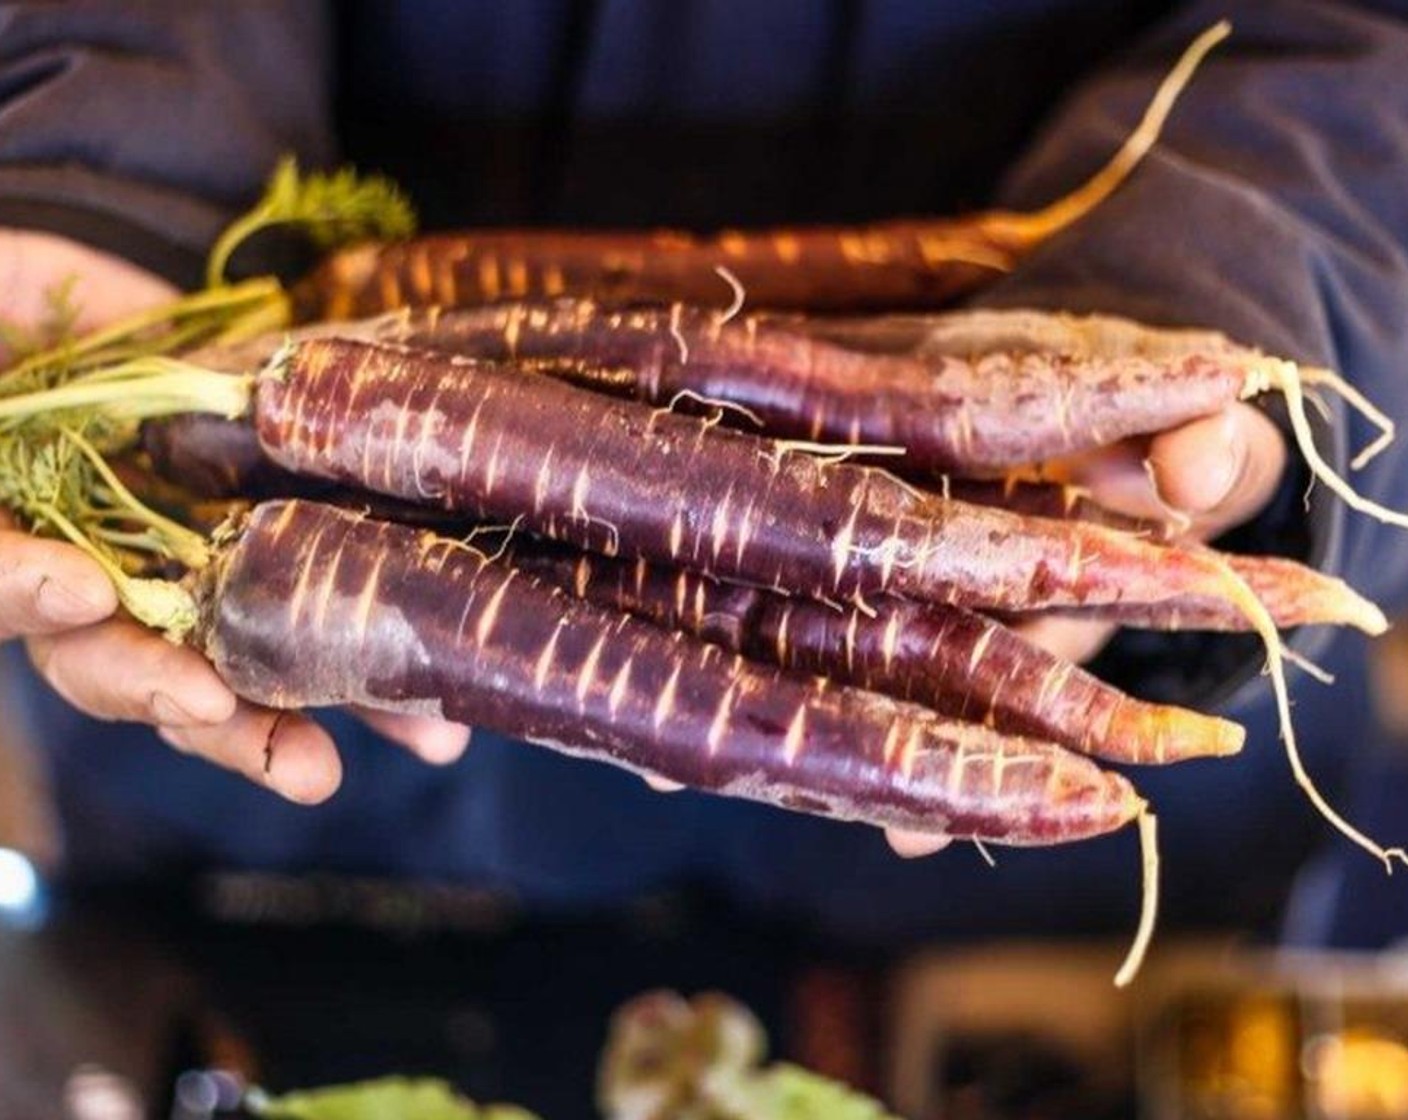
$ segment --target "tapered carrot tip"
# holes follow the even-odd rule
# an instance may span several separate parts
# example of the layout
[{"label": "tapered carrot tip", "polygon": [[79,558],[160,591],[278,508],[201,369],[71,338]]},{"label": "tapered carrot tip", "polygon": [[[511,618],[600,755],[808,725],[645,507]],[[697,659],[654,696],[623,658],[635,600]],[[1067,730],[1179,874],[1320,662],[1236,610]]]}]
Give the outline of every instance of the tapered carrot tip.
[{"label": "tapered carrot tip", "polygon": [[1215,749],[1211,752],[1213,756],[1224,757],[1237,754],[1242,750],[1246,737],[1246,729],[1239,724],[1226,720],[1216,720],[1218,726]]},{"label": "tapered carrot tip", "polygon": [[1390,629],[1388,619],[1377,605],[1356,595],[1357,601],[1350,619],[1351,624],[1370,636],[1378,636]]},{"label": "tapered carrot tip", "polygon": [[1387,618],[1375,604],[1367,603],[1367,607],[1362,618],[1357,624],[1361,630],[1372,636],[1377,636],[1386,632],[1389,628],[1389,623]]},{"label": "tapered carrot tip", "polygon": [[1045,842],[1051,843],[1096,836],[1115,831],[1133,821],[1147,806],[1127,778],[1115,772],[1098,770],[1092,776],[1090,767],[1073,765],[1056,774],[1046,793],[1048,824],[1052,833]]},{"label": "tapered carrot tip", "polygon": [[1353,626],[1372,637],[1386,632],[1389,624],[1381,609],[1340,579],[1310,570],[1293,561],[1277,557],[1231,557],[1228,562],[1265,604],[1280,626],[1313,624]]},{"label": "tapered carrot tip", "polygon": [[[1284,615],[1303,624],[1349,625],[1371,636],[1380,635],[1388,629],[1389,622],[1380,608],[1337,578],[1321,576],[1313,580],[1303,579],[1287,581],[1284,591],[1293,593],[1292,601],[1285,604]],[[1283,611],[1274,608],[1281,606],[1280,597],[1267,592],[1251,580],[1247,580],[1268,604],[1279,623]]]},{"label": "tapered carrot tip", "polygon": [[1138,794],[1131,782],[1120,774],[1107,772],[1105,776],[1105,794],[1114,810],[1120,827],[1134,820],[1148,809],[1147,801]]},{"label": "tapered carrot tip", "polygon": [[1167,764],[1203,757],[1224,757],[1238,753],[1244,745],[1246,733],[1242,726],[1234,722],[1174,707],[1142,704],[1124,704],[1112,714],[1107,739],[1128,744],[1127,761],[1139,764]]}]

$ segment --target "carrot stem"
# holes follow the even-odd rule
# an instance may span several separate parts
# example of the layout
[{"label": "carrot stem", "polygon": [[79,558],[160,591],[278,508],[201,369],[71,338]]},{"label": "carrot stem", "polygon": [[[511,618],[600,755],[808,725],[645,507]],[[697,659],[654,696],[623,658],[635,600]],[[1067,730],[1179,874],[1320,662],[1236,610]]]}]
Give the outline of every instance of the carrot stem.
[{"label": "carrot stem", "polygon": [[177,583],[164,580],[135,578],[127,573],[106,550],[97,546],[90,538],[56,507],[51,504],[35,508],[37,512],[75,546],[81,549],[101,567],[112,582],[122,605],[134,618],[148,626],[164,632],[174,640],[180,640],[194,628],[197,620],[197,611],[194,600],[186,590]]},{"label": "carrot stem", "polygon": [[[283,325],[287,315],[287,302],[280,284],[272,278],[261,278],[240,283],[204,290],[134,314],[84,336],[30,356],[0,374],[0,387],[16,384],[24,377],[56,366],[72,372],[111,360],[113,348],[136,343],[139,338],[143,353],[154,354],[193,342],[193,320],[209,320],[211,327],[241,319],[252,310],[262,310],[258,323],[267,328]],[[268,313],[270,308],[281,311],[277,315]]]},{"label": "carrot stem", "polygon": [[247,411],[255,377],[221,373],[175,359],[155,356],[134,359],[55,387],[8,397],[0,397],[0,430],[57,413],[100,412],[105,419],[138,420],[184,412],[209,412],[233,418]]}]

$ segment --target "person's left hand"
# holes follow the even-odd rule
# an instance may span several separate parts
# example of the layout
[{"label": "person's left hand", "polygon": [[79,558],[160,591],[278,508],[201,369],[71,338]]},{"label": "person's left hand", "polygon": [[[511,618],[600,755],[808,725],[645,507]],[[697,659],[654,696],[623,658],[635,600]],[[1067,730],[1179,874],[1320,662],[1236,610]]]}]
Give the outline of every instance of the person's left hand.
[{"label": "person's left hand", "polygon": [[[96,564],[70,545],[38,541],[18,532],[0,509],[0,575],[13,616],[0,620],[0,635],[24,636],[31,659],[42,677],[73,705],[97,719],[149,722],[170,745],[241,773],[291,800],[311,804],[330,797],[341,781],[341,766],[331,737],[316,722],[298,713],[277,713],[237,699],[198,652],[174,645],[115,611],[116,600]],[[68,299],[79,311],[78,330],[95,328],[173,298],[175,291],[160,279],[114,257],[59,237],[30,231],[0,230],[0,317],[22,331],[43,323],[54,292],[69,284]],[[464,753],[469,729],[421,717],[358,712],[369,725],[430,763],[448,763]],[[92,594],[71,604],[57,622],[22,612],[24,586],[52,587],[88,586]]]},{"label": "person's left hand", "polygon": [[[1187,518],[1189,536],[1208,541],[1255,516],[1276,492],[1286,464],[1287,450],[1283,435],[1263,413],[1250,405],[1237,403],[1216,414],[1146,439],[1128,441],[1075,462],[1071,482],[1087,489],[1098,504],[1135,516],[1161,520]],[[1084,662],[1100,650],[1116,630],[1107,624],[1041,617],[1017,627],[1031,641],[1067,659]],[[929,855],[949,845],[950,837],[890,829],[885,836],[898,855],[909,857]]]}]

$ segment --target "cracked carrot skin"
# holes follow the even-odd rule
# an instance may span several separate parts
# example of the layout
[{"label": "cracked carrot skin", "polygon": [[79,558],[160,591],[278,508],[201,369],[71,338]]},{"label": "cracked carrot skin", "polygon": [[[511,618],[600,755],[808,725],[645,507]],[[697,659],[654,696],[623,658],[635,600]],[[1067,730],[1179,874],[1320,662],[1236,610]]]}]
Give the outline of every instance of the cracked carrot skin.
[{"label": "cracked carrot skin", "polygon": [[300,320],[352,318],[410,306],[456,306],[512,299],[582,296],[620,301],[676,300],[725,308],[733,299],[732,290],[716,270],[726,266],[747,291],[750,305],[831,311],[941,307],[1010,270],[1027,246],[978,219],[885,222],[850,229],[821,227],[695,234],[673,231],[492,230],[432,235],[392,244],[359,247],[333,255],[294,290]]},{"label": "cracked carrot skin", "polygon": [[839,611],[813,601],[782,596],[763,589],[726,583],[689,570],[593,555],[534,542],[514,542],[502,562],[568,590],[578,598],[643,617],[669,630],[680,629],[756,661],[824,676],[899,699],[918,702],[953,718],[986,723],[1000,731],[1037,737],[1105,760],[1136,764],[1158,764],[1238,752],[1246,736],[1240,725],[1180,708],[1141,702],[1098,680],[1075,665],[1034,646],[999,623],[962,608],[886,600],[870,615],[853,606]]},{"label": "cracked carrot skin", "polygon": [[[967,353],[879,354],[845,348],[809,334],[805,324],[751,316],[728,320],[714,311],[685,306],[613,309],[589,301],[565,300],[541,303],[513,303],[386,320],[383,336],[476,357],[534,362],[538,371],[663,406],[685,393],[738,405],[754,414],[769,435],[840,443],[886,445],[905,449],[896,467],[911,476],[940,472],[983,474],[1105,446],[1130,436],[1164,430],[1209,414],[1239,399],[1247,375],[1220,350],[1178,352],[1166,355],[1075,353],[992,347]],[[726,417],[731,426],[745,427],[738,415]]]},{"label": "cracked carrot skin", "polygon": [[1020,845],[1051,844],[1112,832],[1144,807],[1127,780],[1057,746],[943,718],[923,707],[751,662],[695,639],[575,599],[560,589],[504,566],[457,541],[315,503],[292,501],[259,505],[205,578],[199,643],[230,687],[249,699],[283,708],[354,703],[464,722],[715,792],[836,818]]},{"label": "cracked carrot skin", "polygon": [[878,470],[828,461],[772,441],[718,429],[706,421],[611,398],[499,366],[423,351],[322,338],[292,345],[257,383],[253,418],[265,452],[284,468],[450,509],[497,524],[519,521],[526,529],[594,551],[639,555],[818,599],[838,601],[882,594],[1003,610],[1117,601],[1160,602],[1178,595],[1217,594],[1229,579],[1217,561],[1093,525],[1025,517],[997,509],[938,499]]}]

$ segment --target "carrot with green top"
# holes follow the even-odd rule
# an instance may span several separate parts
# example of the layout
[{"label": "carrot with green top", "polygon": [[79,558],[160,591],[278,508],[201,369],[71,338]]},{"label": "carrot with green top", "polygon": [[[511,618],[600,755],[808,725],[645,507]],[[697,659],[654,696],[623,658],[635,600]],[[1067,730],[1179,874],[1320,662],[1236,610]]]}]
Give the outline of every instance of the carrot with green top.
[{"label": "carrot with green top", "polygon": [[73,409],[100,410],[113,422],[200,410],[234,417],[249,410],[266,454],[287,469],[505,523],[520,519],[525,528],[590,549],[676,563],[809,597],[864,605],[881,594],[1005,610],[1125,601],[1158,603],[1177,596],[1210,596],[1243,611],[1265,646],[1285,741],[1297,780],[1320,810],[1345,833],[1385,862],[1400,856],[1359,833],[1323,801],[1296,753],[1276,623],[1246,584],[1211,552],[1168,547],[1100,526],[1038,519],[937,498],[878,470],[823,459],[816,448],[723,431],[712,422],[601,395],[494,365],[418,350],[320,338],[291,345],[260,373],[236,377],[153,358],[76,379],[55,390],[0,399],[0,430]]}]

